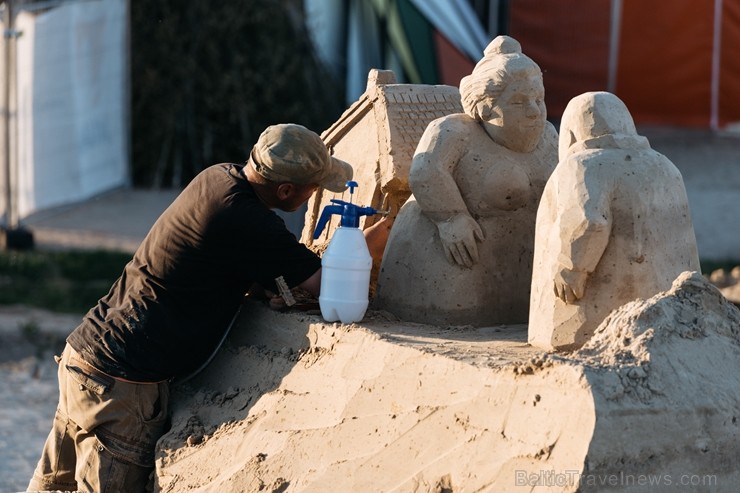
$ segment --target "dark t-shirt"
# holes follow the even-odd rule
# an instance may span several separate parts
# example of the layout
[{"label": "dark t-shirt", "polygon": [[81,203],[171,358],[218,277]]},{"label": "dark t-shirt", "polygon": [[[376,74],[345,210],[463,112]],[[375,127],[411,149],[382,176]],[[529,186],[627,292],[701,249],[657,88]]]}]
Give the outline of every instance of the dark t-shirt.
[{"label": "dark t-shirt", "polygon": [[188,373],[202,364],[214,350],[253,282],[277,293],[274,279],[282,275],[290,287],[299,284],[321,268],[320,258],[297,241],[278,216],[259,200],[248,181],[240,175],[241,166],[230,164],[217,164],[197,175],[156,222],[108,294],[86,314],[80,326],[69,336],[68,341],[87,361],[110,375],[136,381],[157,381]]}]

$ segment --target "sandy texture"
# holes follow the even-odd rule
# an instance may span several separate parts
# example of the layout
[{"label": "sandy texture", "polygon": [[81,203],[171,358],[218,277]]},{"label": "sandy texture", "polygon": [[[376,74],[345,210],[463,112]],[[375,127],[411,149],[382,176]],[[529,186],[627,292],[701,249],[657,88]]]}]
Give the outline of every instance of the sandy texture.
[{"label": "sandy texture", "polygon": [[522,46],[512,37],[499,35],[489,43],[471,73],[462,78],[459,85],[463,112],[451,113],[431,121],[419,139],[408,174],[408,182],[413,196],[403,204],[388,240],[379,273],[375,306],[390,311],[403,320],[433,324],[467,324],[478,326],[501,324],[526,323],[529,309],[529,296],[535,233],[535,218],[542,191],[557,162],[557,131],[546,118],[542,72],[535,62],[522,52]]},{"label": "sandy texture", "polygon": [[176,390],[172,431],[159,442],[158,477],[160,491],[520,491],[672,491],[686,483],[685,491],[697,491],[696,482],[710,485],[707,491],[733,491],[740,477],[737,465],[740,398],[740,313],[699,275],[686,274],[666,293],[631,303],[613,313],[597,330],[594,339],[578,352],[562,355],[538,351],[527,345],[525,327],[443,328],[396,322],[376,311],[360,325],[325,324],[315,315],[272,313],[259,306],[251,306],[230,338],[229,344],[205,372]]},{"label": "sandy texture", "polygon": [[[693,486],[682,491],[734,491],[740,479],[740,469],[738,465],[740,428],[740,311],[723,297],[719,291],[698,274],[683,273],[668,291],[648,299],[631,302],[611,313],[598,329],[594,337],[579,351],[565,358],[570,363],[584,366],[589,383],[593,389],[598,418],[591,442],[586,465],[587,475],[603,477],[627,472],[649,474],[654,479],[662,476],[662,483],[644,487],[638,491],[673,491],[679,486]],[[588,487],[584,491],[621,491],[626,488]],[[684,478],[691,484],[681,485]]]},{"label": "sandy texture", "polygon": [[[590,395],[577,369],[565,365],[534,375],[528,362],[542,355],[526,345],[524,326],[476,330],[407,325],[385,320],[377,313],[361,326],[326,325],[319,318],[270,314],[255,308],[250,315],[258,318],[245,333],[239,332],[232,337],[259,345],[229,347],[193,384],[202,390],[181,389],[176,395],[172,431],[160,442],[159,477],[161,491],[180,491],[198,487],[205,491],[341,491],[441,491],[462,486],[470,492],[490,487],[500,491],[513,482],[515,472],[545,463],[556,469],[575,468],[568,451],[586,452],[588,438],[575,432],[584,422],[594,424]],[[555,381],[569,382],[570,398],[557,399]],[[293,339],[307,338],[308,347],[299,348],[287,345]],[[561,420],[547,420],[549,414],[567,416]],[[534,434],[529,424],[543,423]],[[553,453],[553,445],[560,440],[562,447]],[[498,449],[508,450],[508,454],[494,454]],[[498,350],[490,351],[493,340]]]}]

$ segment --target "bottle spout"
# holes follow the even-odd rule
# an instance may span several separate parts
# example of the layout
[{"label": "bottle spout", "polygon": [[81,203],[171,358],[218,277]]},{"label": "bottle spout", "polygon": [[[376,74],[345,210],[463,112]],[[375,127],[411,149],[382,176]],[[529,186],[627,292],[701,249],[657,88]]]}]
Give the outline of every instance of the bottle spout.
[{"label": "bottle spout", "polygon": [[340,205],[329,205],[324,208],[317,224],[313,235],[313,239],[317,240],[325,228],[328,222],[332,215],[337,214],[341,215],[344,208]]}]

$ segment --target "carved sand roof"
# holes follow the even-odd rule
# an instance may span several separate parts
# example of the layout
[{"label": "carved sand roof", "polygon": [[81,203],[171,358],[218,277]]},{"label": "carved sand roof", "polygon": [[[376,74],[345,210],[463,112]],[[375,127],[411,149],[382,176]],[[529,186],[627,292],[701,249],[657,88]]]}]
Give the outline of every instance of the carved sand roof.
[{"label": "carved sand roof", "polygon": [[442,85],[397,84],[392,71],[371,70],[366,91],[362,96],[345,111],[335,123],[322,133],[321,137],[330,149],[346,135],[356,123],[366,117],[374,117],[377,127],[377,134],[381,151],[378,160],[380,169],[384,171],[394,170],[391,174],[385,173],[388,181],[400,174],[401,181],[405,184],[416,147],[426,127],[432,120],[449,114],[463,112],[458,87]]},{"label": "carved sand roof", "polygon": [[[412,159],[417,145],[428,124],[435,119],[449,114],[462,112],[459,91],[457,87],[438,85],[398,84],[392,71],[373,70],[369,73],[367,89],[321,136],[333,155],[350,163],[354,169],[354,180],[360,185],[354,196],[354,203],[371,206],[377,209],[389,210],[393,217],[411,193],[408,180]],[[321,238],[315,241],[312,237],[318,216],[332,198],[341,198],[342,194],[334,194],[321,188],[309,201],[301,242],[310,245],[321,245],[330,238],[339,221],[334,220],[329,222]],[[377,218],[371,217],[363,223],[367,226],[372,224]]]}]

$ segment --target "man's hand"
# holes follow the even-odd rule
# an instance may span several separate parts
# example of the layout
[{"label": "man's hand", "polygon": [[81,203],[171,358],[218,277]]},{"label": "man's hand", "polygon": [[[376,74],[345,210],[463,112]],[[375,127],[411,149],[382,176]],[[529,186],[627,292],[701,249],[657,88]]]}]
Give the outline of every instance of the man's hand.
[{"label": "man's hand", "polygon": [[567,304],[573,303],[577,300],[582,298],[585,292],[585,285],[588,277],[588,273],[580,271],[575,271],[563,268],[555,274],[554,285],[554,289],[555,295]]},{"label": "man's hand", "polygon": [[274,310],[283,310],[288,306],[282,296],[262,287],[256,283],[251,287],[246,296],[253,299],[265,301],[268,301],[269,307]]},{"label": "man's hand", "polygon": [[287,304],[282,296],[273,294],[269,299],[269,307],[274,310],[278,310],[279,311],[287,308]]},{"label": "man's hand", "polygon": [[445,221],[436,222],[446,259],[452,264],[456,264],[468,268],[477,263],[479,259],[477,247],[477,242],[481,242],[484,238],[483,232],[479,225],[472,217],[465,213],[460,213]]}]

